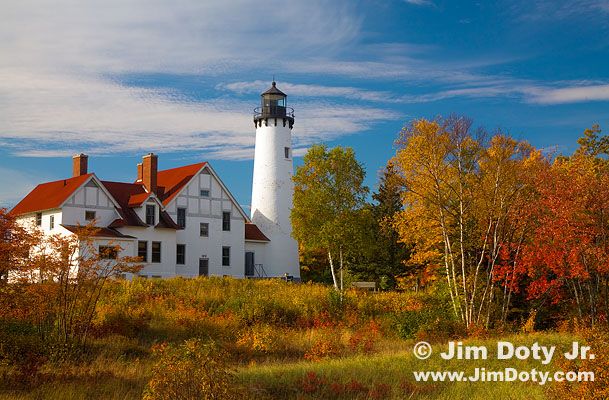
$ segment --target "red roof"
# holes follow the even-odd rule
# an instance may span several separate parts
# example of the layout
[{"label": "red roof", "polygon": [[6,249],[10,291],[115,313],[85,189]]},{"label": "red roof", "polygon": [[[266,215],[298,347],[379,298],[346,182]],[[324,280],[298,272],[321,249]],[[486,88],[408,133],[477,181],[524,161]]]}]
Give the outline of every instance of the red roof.
[{"label": "red roof", "polygon": [[195,164],[161,171],[158,171],[157,176],[157,194],[164,206],[167,206],[169,203],[194,176],[196,174],[208,163],[205,162]]},{"label": "red roof", "polygon": [[[64,201],[93,174],[89,174],[69,179],[46,183],[39,185],[22,200],[11,212],[15,215],[30,213],[60,207]],[[103,185],[120,206],[117,210],[121,218],[117,219],[110,224],[110,228],[125,226],[147,226],[132,208],[141,206],[151,195],[145,189],[141,181],[133,183],[102,181]],[[161,171],[157,172],[157,196],[165,207],[207,163],[204,162]],[[161,212],[159,223],[155,226],[161,228],[180,229],[166,212]]]},{"label": "red roof", "polygon": [[245,226],[245,240],[264,241],[270,242],[268,241],[270,241],[255,224],[251,223],[246,223]]},{"label": "red roof", "polygon": [[130,204],[133,197],[138,198],[144,195],[149,197],[142,184],[137,184],[118,182],[102,181],[102,183],[107,190],[120,206],[120,209],[117,209],[120,215],[122,220],[116,220],[109,226],[116,227],[128,225],[131,226],[147,226],[139,217],[136,212],[132,209]]},{"label": "red roof", "polygon": [[37,186],[11,210],[11,214],[16,215],[21,215],[45,210],[58,208],[86,181],[93,175],[91,174],[86,174],[80,176],[41,184]]}]

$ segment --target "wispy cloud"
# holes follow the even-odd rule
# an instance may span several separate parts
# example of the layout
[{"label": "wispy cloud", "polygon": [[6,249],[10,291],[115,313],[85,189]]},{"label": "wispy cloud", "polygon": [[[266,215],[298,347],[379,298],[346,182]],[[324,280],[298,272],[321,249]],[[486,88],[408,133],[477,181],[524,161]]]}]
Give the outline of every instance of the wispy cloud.
[{"label": "wispy cloud", "polygon": [[[312,84],[297,84],[286,82],[281,82],[281,89],[292,96],[307,97],[336,97],[354,100],[373,101],[391,101],[395,94],[384,91],[371,91],[353,87],[345,87],[327,86]],[[259,93],[268,87],[270,83],[260,80],[246,82],[235,82],[216,85],[219,90],[227,89],[240,94]]]},{"label": "wispy cloud", "polygon": [[[254,130],[250,110],[251,104],[241,101],[218,99],[199,101],[186,100],[167,90],[125,87],[111,81],[56,75],[44,75],[12,70],[9,75],[14,79],[6,79],[0,74],[0,94],[4,100],[3,110],[12,118],[0,119],[0,142],[13,153],[25,156],[65,156],[81,151],[95,154],[190,150],[205,152],[205,158],[251,158],[254,141]],[[296,141],[308,143],[314,140],[324,140],[366,130],[372,122],[396,118],[396,114],[378,108],[303,101],[298,107],[299,119],[295,129]]]},{"label": "wispy cloud", "polygon": [[404,0],[406,3],[419,6],[434,6],[434,3],[430,0]]},{"label": "wispy cloud", "polygon": [[584,102],[597,101],[609,101],[609,84],[605,84],[603,85],[570,86],[559,88],[532,88],[530,91],[529,101],[534,103],[545,104],[558,104]]}]

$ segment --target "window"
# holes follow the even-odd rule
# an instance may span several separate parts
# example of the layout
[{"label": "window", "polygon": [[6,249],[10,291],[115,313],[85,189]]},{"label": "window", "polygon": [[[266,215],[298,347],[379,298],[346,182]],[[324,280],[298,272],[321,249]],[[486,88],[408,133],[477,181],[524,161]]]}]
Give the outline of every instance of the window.
[{"label": "window", "polygon": [[149,225],[155,225],[155,206],[153,205],[146,205],[146,224]]},{"label": "window", "polygon": [[230,223],[231,213],[229,212],[223,212],[222,217],[222,230],[225,231],[230,231]]},{"label": "window", "polygon": [[52,214],[49,218],[49,228],[50,230],[54,229],[55,221],[54,222],[54,217]]},{"label": "window", "polygon": [[148,262],[148,242],[146,241],[138,241],[138,256],[141,260],[143,262]]},{"label": "window", "polygon": [[38,226],[42,226],[42,213],[36,213],[36,225]]},{"label": "window", "polygon": [[85,220],[88,221],[92,221],[96,219],[96,212],[94,211],[85,211]]},{"label": "window", "polygon": [[222,266],[230,266],[230,247],[224,246],[222,248]]},{"label": "window", "polygon": [[210,191],[206,189],[202,189],[201,191],[200,189],[200,196],[203,197],[210,197]]},{"label": "window", "polygon": [[176,251],[176,264],[183,265],[185,264],[185,245],[183,244],[177,244]]},{"label": "window", "polygon": [[101,259],[109,259],[113,260],[117,259],[117,248],[113,246],[99,246],[99,255]]},{"label": "window", "polygon": [[152,242],[152,250],[151,259],[152,263],[160,263],[161,261],[161,242]]},{"label": "window", "polygon": [[177,225],[181,228],[185,228],[186,226],[186,208],[178,208],[177,211]]},{"label": "window", "polygon": [[284,154],[286,159],[289,159],[290,157],[290,148],[288,147],[284,147]]},{"label": "window", "polygon": [[203,237],[209,237],[209,223],[200,223],[200,236]]}]

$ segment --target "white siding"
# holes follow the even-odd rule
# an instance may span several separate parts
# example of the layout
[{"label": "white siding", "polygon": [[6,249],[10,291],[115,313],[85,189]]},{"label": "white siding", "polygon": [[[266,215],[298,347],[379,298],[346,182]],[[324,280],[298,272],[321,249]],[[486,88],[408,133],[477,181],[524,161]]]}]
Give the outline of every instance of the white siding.
[{"label": "white siding", "polygon": [[[220,276],[227,275],[237,277],[244,277],[244,239],[245,219],[239,212],[237,206],[230,201],[227,193],[223,191],[219,182],[208,173],[200,173],[198,177],[195,177],[172,203],[182,208],[186,208],[186,228],[176,232],[176,243],[186,245],[186,264],[176,266],[176,274],[184,276],[198,276],[199,258],[209,258],[209,274]],[[226,232],[222,230],[222,211],[231,211],[231,230]],[[222,266],[222,246],[230,247],[230,266]],[[200,237],[200,223],[209,223],[209,237]],[[177,222],[177,210],[173,207],[168,207],[167,210],[171,217]],[[211,189],[209,198],[199,196],[201,189]]]}]

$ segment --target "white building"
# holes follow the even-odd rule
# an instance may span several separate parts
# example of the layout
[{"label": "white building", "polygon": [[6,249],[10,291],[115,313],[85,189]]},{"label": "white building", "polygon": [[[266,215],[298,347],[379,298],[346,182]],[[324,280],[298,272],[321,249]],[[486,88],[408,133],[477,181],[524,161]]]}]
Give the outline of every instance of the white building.
[{"label": "white building", "polygon": [[144,266],[139,275],[153,278],[208,275],[242,277],[283,277],[287,274],[299,280],[298,247],[292,236],[289,215],[292,204],[293,185],[291,178],[293,167],[291,156],[291,130],[294,121],[293,112],[285,106],[286,95],[277,90],[274,81],[272,88],[262,95],[262,106],[255,115],[256,141],[252,207],[252,220],[245,213],[209,163],[204,162],[166,170],[158,170],[158,157],[152,153],[145,156],[137,168],[137,179],[132,183],[103,181],[93,173],[88,173],[88,157],[83,154],[73,156],[73,177],[66,179],[40,184],[10,211],[22,222],[36,225],[46,234],[72,235],[79,225],[85,225],[93,221],[100,228],[95,238],[96,245],[118,244],[121,248],[120,256],[139,256]]}]

